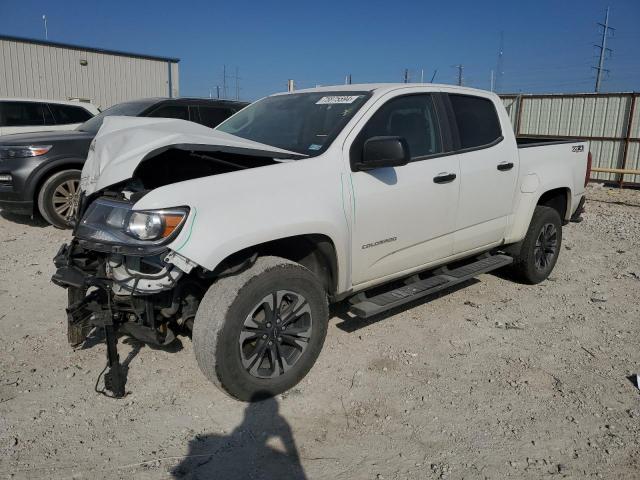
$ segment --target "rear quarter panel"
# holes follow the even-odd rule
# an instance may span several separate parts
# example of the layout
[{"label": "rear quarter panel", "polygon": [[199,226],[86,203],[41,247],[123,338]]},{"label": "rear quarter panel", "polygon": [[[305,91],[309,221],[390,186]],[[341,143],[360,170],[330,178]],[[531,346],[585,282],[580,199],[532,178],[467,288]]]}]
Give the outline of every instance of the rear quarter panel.
[{"label": "rear quarter panel", "polygon": [[568,220],[576,209],[585,191],[584,183],[589,149],[589,143],[585,141],[570,142],[518,148],[520,166],[514,213],[509,220],[509,228],[505,239],[505,243],[513,243],[522,240],[525,236],[535,208],[541,196],[546,192],[556,189],[566,189],[568,193],[568,203],[564,220]]}]

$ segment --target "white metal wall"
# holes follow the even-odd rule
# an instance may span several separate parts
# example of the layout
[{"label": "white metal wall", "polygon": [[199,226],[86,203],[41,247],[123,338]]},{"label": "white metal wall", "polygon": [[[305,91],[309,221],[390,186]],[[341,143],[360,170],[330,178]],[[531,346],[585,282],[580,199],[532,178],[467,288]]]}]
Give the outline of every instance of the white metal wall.
[{"label": "white metal wall", "polygon": [[97,106],[102,109],[123,101],[147,97],[169,97],[169,64],[172,69],[172,96],[177,97],[179,91],[178,64],[166,61],[53,46],[4,39],[0,39],[0,97],[19,97],[53,99],[83,98],[88,99]]},{"label": "white metal wall", "polygon": [[[633,108],[634,102],[638,102],[638,94],[625,93],[605,94],[543,95],[503,95],[502,99],[518,136],[537,136],[579,138],[589,139],[593,159],[593,167],[611,168],[640,169],[640,106]],[[592,178],[601,180],[614,181],[620,180],[620,174],[602,173],[593,172]],[[640,183],[640,175],[624,175],[624,182]],[[633,112],[633,119],[629,118]]]}]

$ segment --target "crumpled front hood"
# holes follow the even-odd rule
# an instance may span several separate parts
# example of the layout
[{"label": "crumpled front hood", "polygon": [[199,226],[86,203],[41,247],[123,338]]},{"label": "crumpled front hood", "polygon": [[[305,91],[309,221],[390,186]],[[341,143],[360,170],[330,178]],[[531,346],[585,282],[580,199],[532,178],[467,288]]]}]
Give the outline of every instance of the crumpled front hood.
[{"label": "crumpled front hood", "polygon": [[306,158],[304,155],[248,140],[185,120],[156,118],[147,118],[116,116],[107,116],[89,149],[89,153],[81,174],[81,188],[87,195],[106,187],[131,178],[138,165],[151,154],[159,153],[170,148],[179,148],[187,150],[214,151],[281,158]]}]

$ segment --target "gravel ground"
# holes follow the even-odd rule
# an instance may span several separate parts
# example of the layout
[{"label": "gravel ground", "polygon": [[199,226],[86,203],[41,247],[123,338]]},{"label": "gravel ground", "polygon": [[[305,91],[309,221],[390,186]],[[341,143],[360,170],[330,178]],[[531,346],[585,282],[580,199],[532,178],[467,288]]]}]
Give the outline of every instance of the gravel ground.
[{"label": "gravel ground", "polygon": [[53,271],[51,259],[68,234],[41,223],[5,214],[0,217],[0,374],[0,475],[9,478],[305,478],[364,479],[605,478],[628,479],[640,477],[640,392],[628,377],[640,371],[640,192],[591,186],[584,223],[564,228],[564,244],[559,262],[550,279],[537,286],[522,286],[498,275],[482,275],[473,283],[373,322],[345,321],[339,307],[330,323],[326,345],[316,365],[300,385],[278,398],[251,405],[231,400],[206,381],[196,365],[189,338],[169,352],[126,341],[119,351],[129,364],[128,396],[118,401],[94,393],[94,384],[105,363],[105,345],[95,340],[75,352],[65,344],[65,292],[48,281]]}]

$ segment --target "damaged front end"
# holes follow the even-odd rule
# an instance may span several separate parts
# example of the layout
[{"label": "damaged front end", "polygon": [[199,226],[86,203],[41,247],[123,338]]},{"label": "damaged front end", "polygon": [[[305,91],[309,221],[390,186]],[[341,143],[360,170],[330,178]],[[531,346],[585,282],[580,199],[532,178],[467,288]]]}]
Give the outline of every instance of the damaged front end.
[{"label": "damaged front end", "polygon": [[185,224],[190,209],[183,207],[146,211],[133,210],[134,202],[144,193],[127,190],[117,194],[104,193],[85,207],[74,230],[74,237],[70,244],[63,244],[53,261],[57,269],[52,278],[54,283],[68,290],[69,305],[67,309],[69,342],[75,345],[82,343],[93,328],[105,330],[109,370],[105,375],[105,388],[116,398],[124,395],[125,372],[119,362],[117,351],[117,336],[120,331],[146,343],[165,347],[174,340],[177,333],[190,330],[200,301],[210,281],[203,270],[191,261],[168,248]]}]

